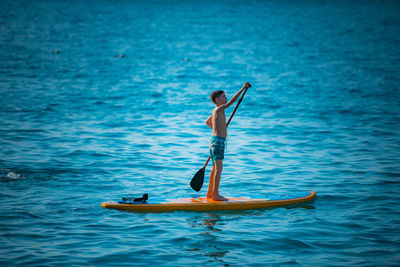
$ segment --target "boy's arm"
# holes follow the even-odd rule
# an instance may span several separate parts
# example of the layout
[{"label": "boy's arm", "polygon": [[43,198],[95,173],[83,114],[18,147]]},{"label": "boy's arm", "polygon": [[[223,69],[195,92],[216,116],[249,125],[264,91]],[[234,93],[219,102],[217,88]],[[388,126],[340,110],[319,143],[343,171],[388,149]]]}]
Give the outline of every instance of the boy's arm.
[{"label": "boy's arm", "polygon": [[220,108],[224,108],[225,109],[232,105],[239,97],[242,92],[246,89],[250,88],[251,86],[252,85],[248,82],[246,82],[240,90],[232,97],[230,101],[225,104],[221,105]]},{"label": "boy's arm", "polygon": [[212,115],[206,120],[206,124],[212,129],[213,128],[212,121]]}]

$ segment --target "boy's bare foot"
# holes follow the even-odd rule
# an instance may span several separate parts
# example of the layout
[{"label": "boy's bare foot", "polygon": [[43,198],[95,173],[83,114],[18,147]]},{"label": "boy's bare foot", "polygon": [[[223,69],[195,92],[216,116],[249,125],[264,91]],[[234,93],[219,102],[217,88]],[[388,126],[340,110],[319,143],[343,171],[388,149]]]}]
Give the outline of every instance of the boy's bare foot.
[{"label": "boy's bare foot", "polygon": [[220,195],[216,195],[218,196],[214,196],[211,198],[215,201],[227,201],[228,199]]},{"label": "boy's bare foot", "polygon": [[206,198],[212,198],[212,194],[210,193],[209,195],[207,192]]}]

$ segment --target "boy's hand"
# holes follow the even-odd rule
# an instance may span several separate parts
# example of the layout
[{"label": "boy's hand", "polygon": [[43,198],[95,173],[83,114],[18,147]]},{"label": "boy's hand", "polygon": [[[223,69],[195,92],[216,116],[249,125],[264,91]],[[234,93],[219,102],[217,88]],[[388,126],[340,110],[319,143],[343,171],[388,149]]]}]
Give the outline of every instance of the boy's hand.
[{"label": "boy's hand", "polygon": [[248,82],[246,82],[243,87],[247,89],[251,87],[251,84]]},{"label": "boy's hand", "polygon": [[252,85],[248,82],[246,82],[240,90],[234,95],[230,101],[225,104],[219,106],[218,109],[222,109],[221,108],[225,109],[227,108],[235,102],[243,91],[246,89],[250,88],[251,86]]}]

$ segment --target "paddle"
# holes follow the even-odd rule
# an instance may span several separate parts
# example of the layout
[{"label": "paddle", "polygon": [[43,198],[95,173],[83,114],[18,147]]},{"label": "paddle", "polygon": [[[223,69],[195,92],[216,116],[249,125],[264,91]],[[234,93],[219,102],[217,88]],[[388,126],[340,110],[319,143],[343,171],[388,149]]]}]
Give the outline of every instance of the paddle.
[{"label": "paddle", "polygon": [[[196,192],[200,191],[204,182],[205,169],[207,165],[210,160],[210,155],[202,168],[195,174],[190,183],[190,185]],[[247,91],[248,88],[246,88],[238,102],[227,123],[226,126],[227,127],[232,119],[242,100]]]}]

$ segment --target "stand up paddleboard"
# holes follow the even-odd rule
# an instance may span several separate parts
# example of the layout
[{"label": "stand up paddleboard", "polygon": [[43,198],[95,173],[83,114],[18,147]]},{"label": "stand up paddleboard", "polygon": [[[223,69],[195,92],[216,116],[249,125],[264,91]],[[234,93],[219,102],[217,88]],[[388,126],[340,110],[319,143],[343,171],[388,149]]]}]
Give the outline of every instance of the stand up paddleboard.
[{"label": "stand up paddleboard", "polygon": [[112,209],[138,211],[147,211],[151,212],[158,211],[188,210],[195,211],[211,211],[234,210],[243,210],[264,208],[284,206],[310,202],[314,201],[316,197],[316,193],[313,191],[309,192],[304,192],[284,194],[269,194],[266,196],[242,197],[227,197],[229,201],[214,201],[205,197],[191,198],[165,199],[152,199],[150,196],[148,199],[137,202],[131,202],[129,203],[125,201],[117,202],[113,201],[103,202],[101,205],[106,208]]}]

